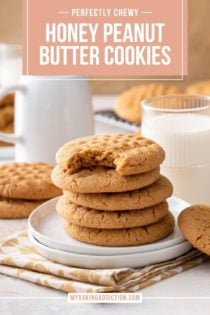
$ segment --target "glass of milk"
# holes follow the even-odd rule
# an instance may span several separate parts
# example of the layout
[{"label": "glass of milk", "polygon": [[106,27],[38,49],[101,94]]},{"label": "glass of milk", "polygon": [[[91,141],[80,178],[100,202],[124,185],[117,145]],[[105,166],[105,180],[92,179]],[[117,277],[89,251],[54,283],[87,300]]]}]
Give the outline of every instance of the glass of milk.
[{"label": "glass of milk", "polygon": [[6,44],[2,43],[1,45],[0,43],[0,85],[3,87],[7,87],[5,86],[16,84],[19,80],[20,77],[22,73],[22,50],[21,45],[11,44]]},{"label": "glass of milk", "polygon": [[161,172],[170,179],[174,187],[174,195],[183,199],[192,204],[199,203],[210,203],[210,97],[202,96],[195,96],[175,95],[173,96],[165,96],[148,99],[142,102],[142,135],[155,141],[163,147],[166,153],[166,158],[162,166]]}]

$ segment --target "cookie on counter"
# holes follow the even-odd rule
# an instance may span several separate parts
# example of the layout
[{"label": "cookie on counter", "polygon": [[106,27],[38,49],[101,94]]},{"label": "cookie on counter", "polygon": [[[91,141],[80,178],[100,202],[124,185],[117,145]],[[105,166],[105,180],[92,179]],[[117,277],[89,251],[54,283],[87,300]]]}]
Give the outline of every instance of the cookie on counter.
[{"label": "cookie on counter", "polygon": [[145,99],[158,96],[173,94],[182,94],[183,90],[179,87],[174,85],[169,85],[150,83],[152,84],[147,84],[143,85],[135,86],[127,90],[120,95],[117,102],[115,106],[115,111],[117,115],[121,118],[130,122],[139,124],[141,121],[141,102]]},{"label": "cookie on counter", "polygon": [[55,197],[61,194],[61,190],[52,183],[51,179],[51,175],[52,167],[45,163],[12,163],[8,164],[0,165],[0,196],[6,198],[26,200],[43,200]]},{"label": "cookie on counter", "polygon": [[158,204],[162,202],[172,195],[173,191],[173,187],[170,181],[165,177],[161,175],[157,181],[153,184],[147,187],[137,190],[127,192],[115,193],[95,193],[85,194],[75,193],[64,191],[64,196],[73,203],[80,205],[84,207],[96,209],[101,210],[113,211],[124,210],[132,210],[141,209],[153,206]]},{"label": "cookie on counter", "polygon": [[208,255],[210,255],[210,205],[192,205],[194,206],[189,207],[182,211],[178,218],[178,221],[179,227],[181,231],[187,240],[195,247],[199,250]]},{"label": "cookie on counter", "polygon": [[174,226],[174,217],[170,212],[156,223],[151,224],[143,227],[138,227],[123,229],[108,229],[92,228],[84,227],[66,222],[64,226],[66,233],[70,235],[74,238],[85,243],[104,246],[124,246],[141,245],[151,243],[159,240],[163,238],[173,232]]},{"label": "cookie on counter", "polygon": [[165,157],[164,151],[158,144],[151,140],[132,134],[115,134],[113,135],[105,135],[95,136],[97,135],[77,139],[69,142],[59,149],[56,155],[56,162],[64,169],[68,169],[69,174],[73,174],[84,168],[95,166],[102,166],[116,169],[117,173],[121,175],[130,175],[142,173],[150,171],[158,167],[163,161]]},{"label": "cookie on counter", "polygon": [[16,219],[25,218],[29,216],[32,211],[44,202],[45,201],[24,200],[12,199],[4,198],[0,197],[0,219]]}]

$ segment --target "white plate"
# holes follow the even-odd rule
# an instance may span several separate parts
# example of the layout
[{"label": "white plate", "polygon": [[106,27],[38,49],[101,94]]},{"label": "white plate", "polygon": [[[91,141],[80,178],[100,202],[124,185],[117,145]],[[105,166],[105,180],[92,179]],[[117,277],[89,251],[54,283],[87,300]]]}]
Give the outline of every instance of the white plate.
[{"label": "white plate", "polygon": [[95,269],[130,268],[134,268],[141,267],[152,264],[172,259],[181,255],[185,253],[191,249],[192,245],[185,241],[179,244],[163,249],[155,251],[151,251],[144,253],[138,253],[126,255],[99,256],[91,255],[85,255],[74,253],[67,252],[54,249],[48,247],[40,243],[34,238],[30,232],[28,234],[30,239],[34,246],[41,255],[48,259],[61,264],[73,266],[83,268]]},{"label": "white plate", "polygon": [[[66,234],[63,228],[63,219],[58,216],[55,210],[55,206],[57,202],[59,197],[57,197],[43,204],[33,211],[28,220],[29,224],[29,230],[34,237],[42,244],[50,247],[55,249],[77,253],[82,254],[105,255],[114,255],[140,253],[165,248],[183,242],[184,238],[179,230],[177,223],[173,233],[167,237],[162,240],[146,245],[133,246],[125,247],[111,247],[99,246],[88,244],[83,243],[72,238]],[[168,199],[170,209],[176,217],[185,207],[189,206],[189,204],[182,200],[174,197]]]}]

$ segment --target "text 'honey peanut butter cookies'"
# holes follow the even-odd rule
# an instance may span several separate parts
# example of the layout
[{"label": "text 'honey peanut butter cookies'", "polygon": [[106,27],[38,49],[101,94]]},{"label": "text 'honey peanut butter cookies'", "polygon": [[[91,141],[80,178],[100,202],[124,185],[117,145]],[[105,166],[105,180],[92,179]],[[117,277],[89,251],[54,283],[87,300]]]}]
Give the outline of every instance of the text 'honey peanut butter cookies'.
[{"label": "text 'honey peanut butter cookies'", "polygon": [[178,218],[178,223],[181,231],[187,240],[195,247],[204,253],[205,253],[210,256],[210,206],[208,205],[194,205],[190,207],[189,207],[182,211]]},{"label": "text 'honey peanut butter cookies'", "polygon": [[145,173],[133,175],[125,176],[120,175],[113,169],[102,167],[94,167],[82,170],[77,173],[71,175],[68,169],[64,170],[58,164],[52,172],[52,180],[54,184],[64,190],[79,193],[94,193],[117,192],[121,192],[133,190],[142,188],[147,186],[155,182],[159,177],[160,171],[159,167],[153,170]]},{"label": "text 'honey peanut butter cookies'", "polygon": [[34,200],[39,200],[52,198],[57,196],[61,194],[61,190],[54,185],[51,180],[51,174],[52,168],[50,165],[43,163],[11,163],[11,164],[0,165],[0,196],[3,197],[15,199]]},{"label": "text 'honey peanut butter cookies'", "polygon": [[113,211],[122,210],[133,210],[146,208],[160,203],[172,195],[173,189],[172,185],[168,179],[163,176],[159,176],[161,177],[153,184],[145,188],[128,192],[116,193],[81,194],[64,191],[64,196],[72,202],[85,207],[90,208],[101,210]]},{"label": "text 'honey peanut butter cookies'", "polygon": [[107,135],[93,136],[82,138],[69,142],[59,149],[56,155],[56,162],[65,169],[68,169],[70,174],[77,173],[80,169],[95,166],[101,166],[113,168],[121,175],[129,175],[143,173],[157,168],[163,161],[165,156],[164,151],[160,146],[151,140],[143,138],[134,134],[116,134],[114,135]]},{"label": "text 'honey peanut butter cookies'", "polygon": [[156,223],[147,226],[124,229],[96,229],[84,227],[78,225],[70,224],[66,222],[64,228],[66,232],[76,239],[83,242],[92,244],[96,245],[107,246],[124,246],[141,245],[154,242],[163,238],[170,234],[174,228],[174,220],[173,216],[170,212]]},{"label": "text 'honey peanut butter cookies'", "polygon": [[74,224],[81,226],[93,228],[110,229],[115,229],[128,228],[147,225],[154,223],[162,219],[168,212],[168,206],[167,201],[152,207],[140,210],[124,211],[103,211],[87,208],[80,206],[74,204],[68,201],[65,197],[61,197],[58,202],[56,206],[57,213],[61,216],[67,221]]},{"label": "text 'honey peanut butter cookies'", "polygon": [[13,219],[24,218],[28,217],[31,212],[37,207],[43,203],[45,201],[35,201],[23,200],[13,199],[1,198],[0,196],[0,219]]}]

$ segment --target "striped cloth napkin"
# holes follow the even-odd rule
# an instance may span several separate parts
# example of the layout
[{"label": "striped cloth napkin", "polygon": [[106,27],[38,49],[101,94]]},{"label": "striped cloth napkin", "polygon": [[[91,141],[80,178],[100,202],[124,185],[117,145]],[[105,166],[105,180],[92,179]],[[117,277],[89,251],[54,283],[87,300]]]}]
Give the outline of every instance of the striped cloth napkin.
[{"label": "striped cloth napkin", "polygon": [[40,255],[32,245],[27,236],[27,231],[22,231],[17,234],[0,241],[0,274],[11,276],[38,284],[44,286],[67,292],[132,292],[141,290],[160,281],[180,273],[193,267],[197,266],[207,260],[208,257],[195,249],[190,250],[189,252],[175,259],[164,262],[151,265],[141,268],[134,269],[130,268],[108,269],[94,270],[88,269],[84,269],[62,265],[46,259]]}]

